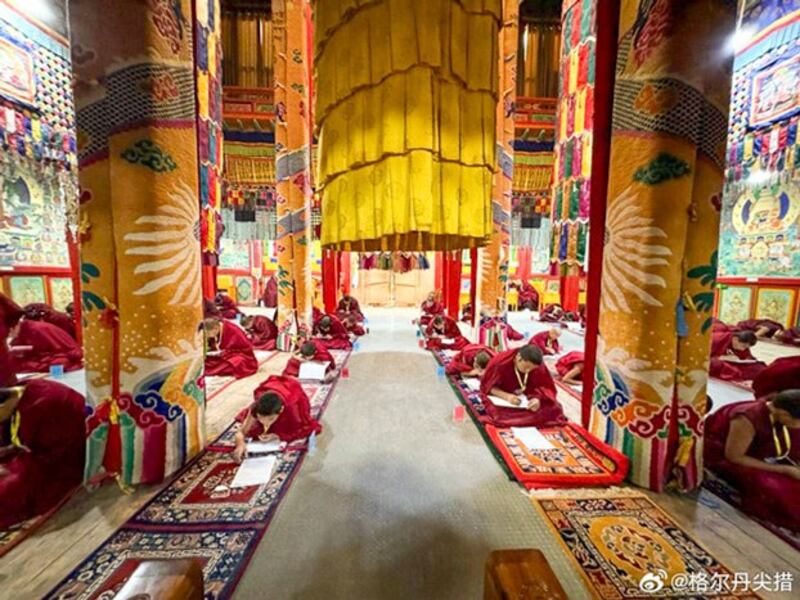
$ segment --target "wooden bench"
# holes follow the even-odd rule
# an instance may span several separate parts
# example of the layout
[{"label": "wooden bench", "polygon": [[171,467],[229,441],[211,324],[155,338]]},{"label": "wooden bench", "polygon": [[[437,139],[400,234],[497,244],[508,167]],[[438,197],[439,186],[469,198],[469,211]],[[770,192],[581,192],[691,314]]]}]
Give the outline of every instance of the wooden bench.
[{"label": "wooden bench", "polygon": [[510,549],[494,551],[489,555],[485,569],[484,600],[569,600],[542,552],[534,549]]},{"label": "wooden bench", "polygon": [[187,559],[177,559],[173,560],[159,560],[143,561],[135,570],[131,576],[114,598],[116,600],[203,600],[204,588],[202,567],[199,560]]}]

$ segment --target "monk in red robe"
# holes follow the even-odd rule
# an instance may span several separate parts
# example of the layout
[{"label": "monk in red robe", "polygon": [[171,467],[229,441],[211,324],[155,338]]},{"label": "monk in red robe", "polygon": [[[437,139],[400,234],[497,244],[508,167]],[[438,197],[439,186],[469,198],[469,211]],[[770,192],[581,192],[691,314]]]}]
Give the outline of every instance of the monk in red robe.
[{"label": "monk in red robe", "polygon": [[[457,324],[452,318],[442,315],[435,315],[426,328],[425,332],[426,342],[426,348],[433,350],[439,349],[444,350],[461,350],[469,344],[469,340],[463,336]],[[451,339],[451,342],[443,342],[443,339]]]},{"label": "monk in red robe", "polygon": [[462,312],[461,321],[467,323],[472,323],[474,314],[472,305],[470,302],[466,302],[462,308]]},{"label": "monk in red robe", "polygon": [[344,321],[352,315],[359,323],[364,322],[365,316],[361,310],[358,300],[349,295],[343,295],[338,304],[337,309],[337,315],[340,320]]},{"label": "monk in red robe", "polygon": [[309,400],[300,383],[294,378],[272,375],[255,390],[253,404],[241,412],[236,419],[242,424],[235,436],[236,442],[234,457],[239,462],[246,456],[246,439],[264,441],[279,440],[285,442],[290,442],[307,437],[313,433],[319,434],[322,429],[321,425],[311,417]]},{"label": "monk in red robe", "polygon": [[74,339],[76,339],[76,332],[75,323],[72,317],[67,314],[56,310],[52,307],[46,304],[40,303],[35,303],[25,306],[25,317],[30,320],[43,321],[49,323],[58,327],[68,334]]},{"label": "monk in red robe", "polygon": [[431,292],[421,306],[421,310],[422,314],[419,321],[422,326],[428,325],[435,316],[444,315],[445,310],[443,305],[438,301],[434,292]]},{"label": "monk in red robe", "polygon": [[550,304],[543,309],[540,314],[539,320],[545,322],[560,322],[563,320],[565,312],[559,304]]},{"label": "monk in red robe", "polygon": [[518,290],[519,297],[518,304],[520,309],[527,309],[533,311],[538,310],[539,300],[539,295],[536,289],[527,281],[522,280]]},{"label": "monk in red robe", "polygon": [[235,319],[238,314],[241,314],[235,301],[226,294],[221,292],[216,295],[215,302],[222,317],[226,319]]},{"label": "monk in red robe", "polygon": [[795,328],[786,329],[776,334],[774,339],[782,343],[795,346],[800,346],[800,327],[793,327]]},{"label": "monk in red robe", "polygon": [[275,276],[271,276],[267,281],[264,287],[261,299],[261,303],[268,308],[276,308],[278,300],[278,292],[277,279]]},{"label": "monk in red robe", "polygon": [[453,357],[446,367],[446,373],[449,375],[459,375],[465,377],[481,377],[489,363],[490,359],[496,355],[495,351],[487,346],[480,344],[469,344]]},{"label": "monk in red robe", "polygon": [[790,356],[777,359],[759,373],[753,380],[752,386],[756,398],[768,399],[780,392],[791,389],[800,389],[800,356]]},{"label": "monk in red robe", "polygon": [[[481,388],[487,418],[495,427],[520,427],[533,426],[540,427],[560,425],[566,422],[561,405],[558,403],[555,385],[549,372],[544,365],[541,351],[537,346],[525,345],[519,348],[505,351],[491,359],[481,381]],[[493,403],[490,396],[494,396],[516,406],[520,406],[524,397],[530,403],[527,409],[498,406]]]},{"label": "monk in red robe", "polygon": [[351,313],[347,314],[343,313],[343,317],[339,317],[341,321],[348,333],[357,337],[361,337],[367,333],[366,329],[358,320],[355,314]]},{"label": "monk in red robe", "polygon": [[12,330],[23,316],[25,311],[12,300],[0,292],[0,381],[2,386],[10,386],[16,384],[16,366],[8,348],[8,338]]},{"label": "monk in red robe", "polygon": [[581,385],[583,380],[584,360],[584,353],[579,351],[573,351],[566,354],[557,361],[555,367],[560,379],[565,383],[571,385]]},{"label": "monk in red robe", "polygon": [[314,325],[313,332],[314,337],[323,345],[328,349],[338,349],[347,350],[352,347],[348,333],[346,329],[339,319],[335,316],[326,314]]},{"label": "monk in red robe", "polygon": [[62,365],[65,372],[77,370],[82,368],[83,353],[81,348],[73,337],[60,328],[47,322],[24,319],[12,331],[12,339],[10,344],[18,373],[48,372],[51,366]]},{"label": "monk in red robe", "polygon": [[226,320],[208,319],[204,321],[205,334],[210,352],[205,359],[205,374],[211,376],[232,376],[238,379],[252,375],[258,371],[258,361],[255,355],[253,345],[244,330],[236,324]]},{"label": "monk in red robe", "polygon": [[85,457],[85,405],[83,396],[66,386],[50,380],[33,379],[21,386],[10,388],[0,388],[0,530],[53,509],[70,493],[82,483]]},{"label": "monk in red robe", "polygon": [[730,381],[749,381],[753,379],[766,367],[765,363],[756,360],[750,349],[758,342],[754,333],[749,331],[717,331],[712,334],[712,342],[709,374],[713,377]]},{"label": "monk in red robe", "polygon": [[736,324],[736,329],[742,331],[752,331],[757,337],[772,338],[784,329],[783,325],[775,321],[768,319],[751,319],[742,321]]},{"label": "monk in red robe", "polygon": [[221,319],[222,317],[221,313],[218,308],[215,302],[206,298],[203,298],[203,311],[204,319],[212,318]]},{"label": "monk in red robe", "polygon": [[740,491],[743,512],[796,532],[800,530],[800,511],[797,506],[800,499],[800,403],[800,389],[781,391],[770,400],[745,401],[726,405],[708,417],[705,423],[704,464]]},{"label": "monk in red robe", "polygon": [[550,328],[549,330],[538,333],[531,338],[530,344],[538,347],[545,356],[558,354],[562,351],[558,340],[561,335],[561,330],[558,328]]},{"label": "monk in red robe", "polygon": [[720,331],[732,331],[736,330],[736,328],[716,318],[712,318],[712,333]]},{"label": "monk in red robe", "polygon": [[301,364],[308,361],[323,363],[329,363],[326,370],[326,374],[331,375],[334,373],[336,366],[334,357],[330,353],[328,349],[318,340],[310,340],[302,343],[298,350],[288,362],[282,374],[285,377],[299,377]]},{"label": "monk in red robe", "polygon": [[254,316],[244,316],[241,320],[241,325],[245,330],[255,349],[262,350],[275,350],[278,333],[277,327],[273,321],[267,317],[262,315],[256,315]]}]

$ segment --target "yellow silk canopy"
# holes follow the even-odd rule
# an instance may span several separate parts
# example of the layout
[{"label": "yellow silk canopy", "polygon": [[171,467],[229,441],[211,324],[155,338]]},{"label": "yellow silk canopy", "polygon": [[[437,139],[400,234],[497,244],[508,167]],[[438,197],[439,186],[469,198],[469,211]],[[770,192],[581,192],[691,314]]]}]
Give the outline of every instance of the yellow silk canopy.
[{"label": "yellow silk canopy", "polygon": [[319,165],[316,179],[322,198],[322,245],[343,250],[444,250],[484,245],[492,229],[491,191],[496,159],[496,106],[498,99],[498,34],[502,10],[502,0],[320,0],[315,5],[316,120],[319,138]]}]

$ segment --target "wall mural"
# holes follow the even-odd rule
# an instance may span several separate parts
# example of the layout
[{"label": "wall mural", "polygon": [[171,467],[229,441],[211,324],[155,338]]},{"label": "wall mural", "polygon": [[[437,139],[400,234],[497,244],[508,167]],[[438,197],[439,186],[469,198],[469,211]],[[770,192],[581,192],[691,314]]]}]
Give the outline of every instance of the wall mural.
[{"label": "wall mural", "polygon": [[719,299],[719,319],[726,323],[734,324],[744,320],[749,319],[752,296],[752,288],[746,287],[730,286],[721,289]]},{"label": "wall mural", "polygon": [[65,311],[67,305],[73,302],[73,284],[71,278],[50,278],[49,282],[51,295],[51,304],[56,310]]},{"label": "wall mural", "polygon": [[44,278],[39,276],[18,276],[16,277],[11,277],[9,283],[11,296],[14,301],[21,306],[25,306],[34,303],[47,303]]},{"label": "wall mural", "polygon": [[760,288],[758,291],[755,315],[756,319],[769,319],[780,323],[787,327],[791,325],[791,317],[794,304],[795,294],[795,290],[785,289]]},{"label": "wall mural", "polygon": [[225,269],[250,271],[250,242],[242,240],[232,240],[223,237],[220,241],[220,258],[219,269]]}]

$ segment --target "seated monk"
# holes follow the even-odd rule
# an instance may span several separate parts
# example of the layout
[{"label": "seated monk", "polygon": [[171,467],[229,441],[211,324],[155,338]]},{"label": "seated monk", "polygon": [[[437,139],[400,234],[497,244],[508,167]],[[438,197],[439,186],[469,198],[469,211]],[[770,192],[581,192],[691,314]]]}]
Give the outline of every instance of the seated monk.
[{"label": "seated monk", "polygon": [[206,298],[203,298],[203,318],[205,319],[212,318],[221,319],[222,315],[215,302]]},{"label": "seated monk", "polygon": [[750,331],[717,331],[712,334],[712,342],[709,374],[713,377],[729,381],[749,381],[753,379],[766,367],[765,363],[756,360],[750,349],[758,342],[754,333]]},{"label": "seated monk", "polygon": [[786,357],[778,358],[760,372],[753,380],[752,385],[755,398],[768,399],[780,392],[790,389],[800,389],[800,356],[790,356]]},{"label": "seated monk", "polygon": [[205,359],[205,374],[212,376],[233,376],[238,379],[252,375],[258,371],[258,361],[255,355],[253,345],[244,330],[236,324],[226,320],[206,319],[203,324],[209,350],[215,354],[208,353]]},{"label": "seated monk", "polygon": [[531,338],[530,344],[538,347],[544,355],[555,355],[561,352],[561,348],[558,340],[561,336],[561,332],[559,328],[550,328],[549,330],[538,333]]},{"label": "seated monk", "polygon": [[520,309],[527,309],[533,311],[538,310],[539,300],[539,295],[536,289],[528,281],[524,280],[520,284],[518,292],[519,294],[518,305]]},{"label": "seated monk", "polygon": [[77,341],[62,329],[45,321],[31,321],[26,318],[19,322],[11,332],[10,348],[18,373],[48,372],[51,366],[62,365],[65,372],[82,369],[83,351]]},{"label": "seated monk", "polygon": [[284,442],[290,442],[307,437],[313,433],[321,433],[321,425],[311,417],[309,400],[301,384],[294,378],[273,375],[260,384],[254,392],[254,402],[237,415],[236,420],[242,424],[235,435],[236,445],[233,457],[240,462],[246,455],[246,439],[265,441],[278,439]]},{"label": "seated monk", "polygon": [[337,315],[343,322],[352,315],[359,323],[364,322],[365,317],[360,308],[359,302],[356,299],[349,295],[343,295],[338,304],[337,309]]},{"label": "seated monk", "polygon": [[502,324],[506,331],[506,335],[509,340],[514,341],[524,340],[524,334],[520,332],[514,328],[507,322],[503,322]]},{"label": "seated monk", "polygon": [[[513,341],[518,341],[524,339],[524,334],[523,334],[511,326],[508,322],[497,316],[491,316],[484,319],[481,326],[482,328],[491,327],[495,329],[495,333],[501,335],[504,333],[506,339]],[[499,339],[497,335],[495,339]]]},{"label": "seated monk", "polygon": [[318,322],[314,324],[313,330],[313,334],[316,339],[328,349],[338,349],[347,350],[352,347],[348,333],[344,326],[339,319],[332,315],[325,314]]},{"label": "seated monk", "polygon": [[74,339],[76,339],[76,331],[74,318],[65,313],[56,310],[47,304],[39,303],[28,304],[24,309],[26,318],[30,320],[43,321],[59,327]]},{"label": "seated monk", "polygon": [[738,489],[741,495],[741,507],[744,512],[796,532],[800,531],[800,512],[797,505],[800,498],[800,459],[800,389],[782,391],[770,400],[743,401],[724,406],[707,418],[705,422],[704,464]]},{"label": "seated monk", "polygon": [[[444,350],[461,350],[470,343],[462,334],[457,324],[452,318],[442,315],[435,315],[426,328],[425,332],[426,342],[426,348],[433,350],[437,349]],[[446,343],[442,342],[442,338],[448,338],[453,341]]]},{"label": "seated monk", "polygon": [[343,315],[345,318],[339,317],[348,333],[358,337],[365,335],[367,331],[363,325],[358,321],[356,315],[352,313]]},{"label": "seated monk", "polygon": [[496,355],[495,351],[484,345],[480,344],[469,344],[453,357],[446,367],[446,373],[449,375],[459,375],[463,377],[476,377],[480,378],[483,374],[491,358]]},{"label": "seated monk", "polygon": [[[85,435],[85,399],[77,392],[59,383],[43,379],[33,379],[18,387],[0,388],[0,530],[52,510],[83,481],[86,440]],[[0,374],[0,379],[9,382],[13,373]]]},{"label": "seated monk", "polygon": [[222,317],[226,319],[235,319],[238,314],[241,314],[235,301],[223,292],[219,292],[216,296],[215,303]]},{"label": "seated monk", "polygon": [[421,306],[422,315],[419,320],[419,323],[424,326],[428,325],[433,318],[438,315],[443,315],[445,311],[444,307],[436,298],[435,292],[431,292]]},{"label": "seated monk", "polygon": [[557,361],[555,367],[561,381],[569,385],[581,385],[583,380],[584,360],[584,353],[579,351],[573,351],[566,354]]},{"label": "seated monk", "polygon": [[466,302],[462,308],[461,321],[467,323],[471,323],[473,319],[474,314],[472,305],[470,302]]},{"label": "seated monk", "polygon": [[[566,422],[561,405],[557,402],[555,385],[549,372],[544,365],[541,351],[537,346],[525,345],[519,348],[507,350],[491,359],[481,381],[481,390],[487,417],[495,427],[522,427],[533,426],[540,427],[560,425]],[[524,409],[496,406],[489,396],[495,396],[517,406],[521,404],[521,397],[528,398],[530,402],[529,409]]]},{"label": "seated monk", "polygon": [[261,304],[268,308],[276,308],[278,300],[278,292],[277,279],[274,275],[269,278],[264,286],[262,296],[260,300]]},{"label": "seated monk", "polygon": [[782,343],[795,346],[800,346],[800,327],[795,327],[793,328],[789,328],[777,333],[773,338]]},{"label": "seated monk", "polygon": [[241,320],[241,326],[245,329],[254,348],[260,350],[274,350],[276,346],[278,331],[277,327],[273,321],[267,317],[262,315],[257,315],[253,316],[243,316]]},{"label": "seated monk", "polygon": [[334,372],[336,367],[334,358],[326,347],[317,340],[310,340],[302,343],[299,348],[289,360],[282,374],[285,377],[291,377],[298,378],[300,371],[301,363],[310,361],[323,363],[325,362],[329,363],[325,373],[330,375]]},{"label": "seated monk", "polygon": [[783,325],[775,321],[768,319],[750,319],[748,320],[740,321],[736,326],[737,330],[754,332],[757,337],[772,338],[784,329]]},{"label": "seated monk", "polygon": [[545,322],[560,322],[564,319],[565,312],[559,304],[550,304],[542,310],[539,316],[539,320]]}]

